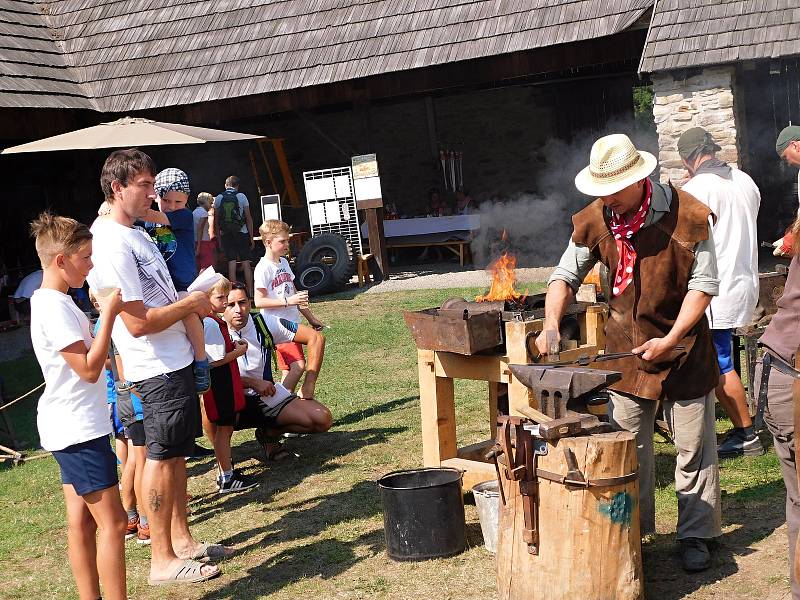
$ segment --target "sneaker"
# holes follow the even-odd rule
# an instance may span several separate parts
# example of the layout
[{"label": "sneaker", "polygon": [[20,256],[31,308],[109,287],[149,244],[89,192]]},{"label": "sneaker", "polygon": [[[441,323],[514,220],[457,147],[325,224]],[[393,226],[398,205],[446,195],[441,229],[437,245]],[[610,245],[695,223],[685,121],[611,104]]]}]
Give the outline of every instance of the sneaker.
[{"label": "sneaker", "polygon": [[705,540],[700,538],[687,538],[679,540],[682,566],[685,571],[690,572],[698,572],[708,569],[711,563],[711,557]]},{"label": "sneaker", "polygon": [[748,439],[743,429],[739,428],[735,428],[728,432],[726,437],[717,449],[718,457],[724,459],[742,456],[753,456],[762,455],[766,452],[758,436],[753,435]]},{"label": "sneaker", "polygon": [[139,519],[138,514],[137,516],[129,519],[127,525],[125,537],[125,541],[131,539],[136,535],[139,528]]},{"label": "sneaker", "polygon": [[137,544],[144,545],[151,545],[150,534],[150,529],[149,525],[142,525],[140,524],[138,529],[137,536]]},{"label": "sneaker", "polygon": [[206,392],[210,389],[210,369],[208,359],[200,361],[196,360],[194,362],[194,379],[197,394],[202,394]]},{"label": "sneaker", "polygon": [[259,486],[259,483],[241,474],[234,473],[233,477],[229,480],[223,483],[221,482],[218,489],[218,494],[224,494],[240,492],[252,489]]}]

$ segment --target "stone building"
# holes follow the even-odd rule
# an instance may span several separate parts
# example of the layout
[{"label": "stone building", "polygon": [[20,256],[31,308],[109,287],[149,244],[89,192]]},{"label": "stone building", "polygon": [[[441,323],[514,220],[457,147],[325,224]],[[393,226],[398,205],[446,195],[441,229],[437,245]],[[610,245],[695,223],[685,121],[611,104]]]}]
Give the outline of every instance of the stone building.
[{"label": "stone building", "polygon": [[795,217],[797,206],[796,172],[781,163],[773,149],[778,132],[789,123],[800,124],[800,10],[782,2],[715,0],[665,0],[655,4],[640,67],[641,72],[650,76],[654,94],[653,114],[657,129],[662,180],[681,181],[686,175],[678,156],[676,142],[682,132],[693,126],[703,126],[711,132],[722,147],[721,157],[749,173],[762,190],[762,202],[759,220],[759,238],[774,240]]}]

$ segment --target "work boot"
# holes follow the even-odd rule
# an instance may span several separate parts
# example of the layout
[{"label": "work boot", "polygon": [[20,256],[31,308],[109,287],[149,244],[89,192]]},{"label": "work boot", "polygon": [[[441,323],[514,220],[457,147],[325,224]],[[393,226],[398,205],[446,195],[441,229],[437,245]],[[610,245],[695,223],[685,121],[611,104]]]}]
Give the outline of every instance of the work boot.
[{"label": "work boot", "polygon": [[723,459],[732,458],[740,456],[755,456],[764,454],[765,450],[758,437],[752,431],[752,427],[748,428],[735,428],[729,431],[722,443],[718,447],[717,451],[719,459]]},{"label": "work boot", "polygon": [[687,538],[679,540],[682,566],[685,571],[690,572],[697,572],[705,570],[709,568],[711,561],[711,557],[707,545],[706,540],[699,538]]}]

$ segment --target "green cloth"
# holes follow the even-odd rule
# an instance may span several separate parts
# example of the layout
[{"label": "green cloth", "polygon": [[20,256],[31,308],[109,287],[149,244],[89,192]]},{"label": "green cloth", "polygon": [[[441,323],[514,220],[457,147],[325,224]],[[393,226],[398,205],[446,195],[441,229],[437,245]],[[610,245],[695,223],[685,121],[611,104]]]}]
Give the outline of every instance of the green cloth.
[{"label": "green cloth", "polygon": [[680,137],[677,143],[678,150],[680,157],[688,161],[689,157],[697,156],[701,154],[707,155],[711,155],[720,150],[721,148],[714,140],[713,136],[707,131],[699,126],[686,130]]},{"label": "green cloth", "polygon": [[784,128],[779,134],[776,143],[776,152],[780,158],[791,142],[796,141],[800,141],[800,126],[791,125]]}]

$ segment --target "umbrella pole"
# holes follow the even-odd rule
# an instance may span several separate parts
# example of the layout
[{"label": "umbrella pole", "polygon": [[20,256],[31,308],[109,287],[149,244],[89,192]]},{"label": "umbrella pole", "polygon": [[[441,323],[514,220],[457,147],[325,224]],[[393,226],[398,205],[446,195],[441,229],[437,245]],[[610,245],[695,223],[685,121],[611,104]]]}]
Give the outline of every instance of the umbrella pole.
[{"label": "umbrella pole", "polygon": [[256,168],[256,164],[254,154],[252,150],[250,150],[249,155],[251,166],[252,172],[255,180],[259,195],[263,195],[263,192],[258,173]]}]

